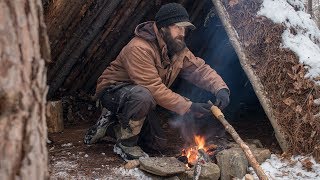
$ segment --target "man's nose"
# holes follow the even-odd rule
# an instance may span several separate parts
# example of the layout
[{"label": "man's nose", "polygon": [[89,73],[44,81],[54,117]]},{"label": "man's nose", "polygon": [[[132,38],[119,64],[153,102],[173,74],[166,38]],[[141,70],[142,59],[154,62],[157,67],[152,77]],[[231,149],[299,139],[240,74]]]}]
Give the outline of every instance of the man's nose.
[{"label": "man's nose", "polygon": [[181,36],[185,37],[185,31],[184,28],[181,32]]},{"label": "man's nose", "polygon": [[179,30],[181,36],[185,37],[185,28],[184,27],[180,27]]}]

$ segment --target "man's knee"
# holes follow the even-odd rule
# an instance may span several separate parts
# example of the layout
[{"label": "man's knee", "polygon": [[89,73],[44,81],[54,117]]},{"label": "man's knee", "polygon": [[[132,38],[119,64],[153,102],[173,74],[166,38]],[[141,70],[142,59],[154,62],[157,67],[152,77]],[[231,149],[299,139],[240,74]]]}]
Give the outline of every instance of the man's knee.
[{"label": "man's knee", "polygon": [[147,88],[140,86],[135,86],[131,89],[130,90],[130,95],[128,101],[126,105],[127,114],[129,115],[128,119],[140,119],[145,117],[150,111],[156,107],[156,103],[151,93]]},{"label": "man's knee", "polygon": [[151,93],[147,88],[137,85],[132,89],[132,93],[131,94],[133,99],[139,100],[142,106],[147,107],[155,108],[156,104],[156,103]]}]

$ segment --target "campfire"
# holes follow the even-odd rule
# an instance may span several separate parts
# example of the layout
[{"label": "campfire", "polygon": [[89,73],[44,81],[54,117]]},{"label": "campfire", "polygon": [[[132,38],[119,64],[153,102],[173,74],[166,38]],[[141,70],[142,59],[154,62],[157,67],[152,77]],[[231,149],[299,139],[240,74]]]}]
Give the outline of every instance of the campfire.
[{"label": "campfire", "polygon": [[217,149],[217,145],[213,144],[206,144],[205,138],[204,136],[196,135],[194,137],[194,141],[195,145],[182,150],[182,153],[179,159],[180,160],[185,163],[187,167],[191,167],[195,165],[196,164],[199,157],[199,150],[200,150],[207,154],[210,158],[214,156],[215,150]]}]

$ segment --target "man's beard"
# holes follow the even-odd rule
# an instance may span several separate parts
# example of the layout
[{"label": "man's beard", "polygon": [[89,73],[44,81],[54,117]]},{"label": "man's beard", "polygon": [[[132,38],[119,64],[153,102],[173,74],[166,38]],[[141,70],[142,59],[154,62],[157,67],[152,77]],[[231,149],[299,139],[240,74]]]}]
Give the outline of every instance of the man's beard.
[{"label": "man's beard", "polygon": [[186,44],[183,36],[179,36],[175,38],[172,37],[170,31],[166,29],[161,29],[161,31],[160,31],[163,37],[165,43],[166,43],[168,51],[168,55],[171,57],[177,53],[181,51],[185,48],[186,48]]}]

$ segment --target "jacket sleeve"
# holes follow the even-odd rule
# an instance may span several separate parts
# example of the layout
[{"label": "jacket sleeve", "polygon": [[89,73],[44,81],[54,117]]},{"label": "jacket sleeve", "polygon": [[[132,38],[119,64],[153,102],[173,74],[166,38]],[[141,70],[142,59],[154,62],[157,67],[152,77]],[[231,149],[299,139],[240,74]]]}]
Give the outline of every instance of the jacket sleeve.
[{"label": "jacket sleeve", "polygon": [[230,94],[229,89],[226,84],[217,72],[213,69],[207,64],[206,65],[204,60],[198,57],[196,57],[190,52],[192,51],[188,51],[186,56],[184,59],[183,67],[180,73],[181,77],[201,88],[202,88],[216,95],[216,93],[220,90],[224,88],[228,90]]},{"label": "jacket sleeve", "polygon": [[129,46],[121,53],[123,60],[124,66],[128,73],[130,78],[134,83],[146,87],[150,91],[158,105],[175,112],[181,115],[185,114],[189,109],[191,105],[191,102],[180,95],[174,92],[168,88],[163,84],[161,79],[155,66],[154,59],[151,52],[146,52],[149,51],[145,48],[134,46]]}]

